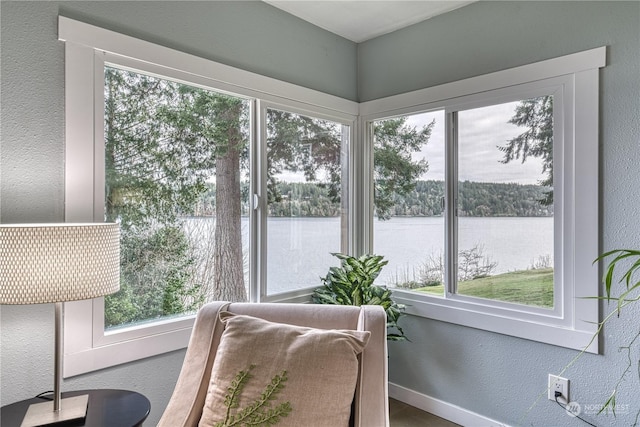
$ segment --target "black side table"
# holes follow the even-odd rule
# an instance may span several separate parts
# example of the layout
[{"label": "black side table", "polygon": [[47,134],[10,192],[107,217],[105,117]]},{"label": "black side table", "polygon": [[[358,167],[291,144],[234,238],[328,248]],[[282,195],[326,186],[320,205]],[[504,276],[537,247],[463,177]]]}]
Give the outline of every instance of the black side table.
[{"label": "black side table", "polygon": [[[78,422],[71,424],[63,424],[67,426],[116,427],[140,427],[150,412],[150,401],[140,393],[125,390],[105,389],[97,389],[95,390],[84,390],[62,393],[62,398],[85,394],[89,395],[87,416],[84,423]],[[46,401],[40,398],[32,398],[4,406],[0,410],[1,415],[0,422],[1,427],[20,427],[29,405]]]}]

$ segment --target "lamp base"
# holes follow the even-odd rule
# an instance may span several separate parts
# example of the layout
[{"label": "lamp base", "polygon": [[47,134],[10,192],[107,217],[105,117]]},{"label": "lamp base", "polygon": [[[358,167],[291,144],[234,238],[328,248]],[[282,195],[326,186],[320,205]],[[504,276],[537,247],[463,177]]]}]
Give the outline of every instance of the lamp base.
[{"label": "lamp base", "polygon": [[59,411],[53,411],[53,401],[49,401],[30,405],[22,422],[21,427],[35,427],[53,425],[58,425],[72,421],[85,419],[88,405],[88,395],[82,395],[61,399]]}]

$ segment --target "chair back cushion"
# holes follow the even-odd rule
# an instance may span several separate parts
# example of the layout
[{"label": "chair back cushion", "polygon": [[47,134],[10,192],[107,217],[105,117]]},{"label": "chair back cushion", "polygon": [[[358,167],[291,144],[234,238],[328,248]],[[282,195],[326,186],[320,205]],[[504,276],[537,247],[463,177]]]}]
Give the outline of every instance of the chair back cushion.
[{"label": "chair back cushion", "polygon": [[358,356],[369,341],[370,331],[319,329],[269,321],[255,317],[222,312],[219,317],[225,325],[215,357],[202,416],[199,425],[203,427],[232,425],[241,420],[251,421],[252,425],[300,426],[329,427],[348,426],[359,369]]}]

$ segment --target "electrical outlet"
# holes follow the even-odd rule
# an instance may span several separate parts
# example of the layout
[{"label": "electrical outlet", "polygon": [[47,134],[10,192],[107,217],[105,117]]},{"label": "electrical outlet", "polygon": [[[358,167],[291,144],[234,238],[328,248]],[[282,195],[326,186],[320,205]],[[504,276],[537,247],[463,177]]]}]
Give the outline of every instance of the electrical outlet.
[{"label": "electrical outlet", "polygon": [[558,392],[561,394],[557,399],[560,403],[564,404],[568,404],[570,402],[569,397],[569,380],[565,378],[549,374],[548,379],[548,399],[554,401],[556,400],[555,393]]}]

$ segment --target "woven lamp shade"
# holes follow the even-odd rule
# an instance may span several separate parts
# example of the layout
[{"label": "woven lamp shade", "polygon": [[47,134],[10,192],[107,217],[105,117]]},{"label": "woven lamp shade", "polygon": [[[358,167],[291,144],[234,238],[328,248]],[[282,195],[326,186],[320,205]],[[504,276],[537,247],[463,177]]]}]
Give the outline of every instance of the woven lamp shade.
[{"label": "woven lamp shade", "polygon": [[72,223],[55,224],[0,225],[0,304],[31,304],[63,302],[95,298],[116,292],[119,288],[120,277],[119,225],[114,223],[73,224]]}]

